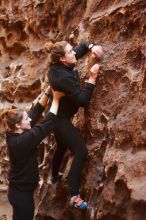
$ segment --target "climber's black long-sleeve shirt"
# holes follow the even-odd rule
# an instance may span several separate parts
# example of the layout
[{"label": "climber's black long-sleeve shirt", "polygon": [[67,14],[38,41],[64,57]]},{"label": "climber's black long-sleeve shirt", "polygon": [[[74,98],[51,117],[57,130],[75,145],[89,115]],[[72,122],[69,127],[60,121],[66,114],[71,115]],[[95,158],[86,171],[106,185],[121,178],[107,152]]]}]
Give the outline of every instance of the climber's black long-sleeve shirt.
[{"label": "climber's black long-sleeve shirt", "polygon": [[15,188],[21,191],[33,191],[35,188],[39,180],[38,166],[37,159],[37,147],[43,139],[47,136],[49,132],[53,131],[54,125],[56,118],[56,116],[52,113],[47,113],[46,117],[39,123],[35,126],[34,126],[44,109],[38,102],[35,107],[28,113],[30,118],[32,119],[31,124],[32,128],[22,133],[7,133],[6,136],[6,141],[8,149],[9,156],[10,162],[9,183],[10,186]]},{"label": "climber's black long-sleeve shirt", "polygon": [[[51,65],[48,75],[50,84],[53,89],[56,90],[60,91],[65,93],[65,96],[61,98],[59,105],[58,114],[56,114],[60,117],[70,118],[71,117],[76,113],[77,113],[79,106],[86,107],[88,106],[90,100],[95,86],[93,84],[87,83],[86,82],[86,86],[84,90],[80,88],[80,81],[79,74],[77,70],[75,65],[70,67],[67,66],[62,63],[58,63],[60,64],[55,64]],[[74,50],[76,53],[76,59],[79,59],[89,51],[88,47],[91,42],[87,41],[80,43],[79,46],[75,47]]]}]

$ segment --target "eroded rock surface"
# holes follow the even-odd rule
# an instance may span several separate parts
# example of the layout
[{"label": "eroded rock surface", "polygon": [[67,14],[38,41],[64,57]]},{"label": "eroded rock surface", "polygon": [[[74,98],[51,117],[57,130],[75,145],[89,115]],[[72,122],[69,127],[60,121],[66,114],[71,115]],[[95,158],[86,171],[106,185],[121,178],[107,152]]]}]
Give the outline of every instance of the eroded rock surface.
[{"label": "eroded rock surface", "polygon": [[[89,202],[89,207],[85,212],[73,211],[65,208],[66,199],[68,194],[68,174],[72,158],[69,152],[64,159],[62,168],[63,176],[56,186],[50,184],[49,177],[50,179],[51,160],[55,146],[55,142],[52,136],[42,142],[39,148],[39,156],[41,180],[39,189],[36,198],[38,205],[36,219],[41,220],[45,220],[49,219],[56,220],[94,220],[144,220],[146,213],[146,106],[146,46],[145,42],[146,28],[146,0],[114,0],[110,1],[104,0],[73,1],[39,0],[0,0],[0,110],[13,106],[25,108],[31,106],[32,100],[36,98],[47,81],[48,56],[45,50],[45,43],[51,40],[55,41],[66,39],[75,44],[84,39],[90,39],[103,46],[106,55],[101,63],[103,73],[98,77],[97,84],[89,109],[84,111],[81,108],[78,114],[74,119],[74,123],[80,128],[81,132],[85,139],[89,150],[89,155],[82,179],[81,191],[84,196]],[[6,175],[8,168],[8,160],[4,138],[4,133],[1,126],[0,145],[0,182],[7,185],[7,179]],[[82,81],[87,77],[89,68],[95,61],[89,56],[84,58],[78,64]]]}]

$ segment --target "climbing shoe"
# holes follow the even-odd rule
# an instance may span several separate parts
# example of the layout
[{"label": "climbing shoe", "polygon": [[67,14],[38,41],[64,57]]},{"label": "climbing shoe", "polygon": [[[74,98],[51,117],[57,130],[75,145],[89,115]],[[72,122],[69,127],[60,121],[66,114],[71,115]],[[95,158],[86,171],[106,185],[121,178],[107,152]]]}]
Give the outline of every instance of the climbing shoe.
[{"label": "climbing shoe", "polygon": [[75,208],[78,209],[83,210],[87,208],[87,202],[85,202],[85,201],[81,199],[79,195],[75,196],[74,196],[69,199],[67,205],[67,207],[71,208]]}]

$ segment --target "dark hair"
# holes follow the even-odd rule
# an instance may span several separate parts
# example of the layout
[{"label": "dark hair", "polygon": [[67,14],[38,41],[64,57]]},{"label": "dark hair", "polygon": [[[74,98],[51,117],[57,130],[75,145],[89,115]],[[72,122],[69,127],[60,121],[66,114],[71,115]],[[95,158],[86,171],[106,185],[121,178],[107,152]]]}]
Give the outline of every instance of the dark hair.
[{"label": "dark hair", "polygon": [[59,42],[54,43],[50,42],[46,43],[45,46],[46,51],[50,53],[50,62],[51,64],[56,63],[60,63],[60,57],[64,56],[65,54],[65,48],[68,43],[67,41],[61,41]]},{"label": "dark hair", "polygon": [[0,116],[2,120],[2,122],[7,131],[14,131],[16,127],[15,128],[16,123],[20,123],[21,122],[23,118],[23,114],[24,110],[18,109],[7,109],[3,111]]}]

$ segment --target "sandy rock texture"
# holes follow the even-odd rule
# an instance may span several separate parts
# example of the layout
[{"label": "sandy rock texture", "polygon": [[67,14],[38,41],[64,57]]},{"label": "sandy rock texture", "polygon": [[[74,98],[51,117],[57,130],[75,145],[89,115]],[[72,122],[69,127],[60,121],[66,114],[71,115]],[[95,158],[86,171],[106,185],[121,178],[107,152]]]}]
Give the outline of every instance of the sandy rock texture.
[{"label": "sandy rock texture", "polygon": [[[81,189],[82,194],[89,204],[88,209],[84,212],[77,211],[66,209],[65,205],[68,192],[68,174],[72,159],[70,152],[65,156],[61,170],[64,174],[55,187],[50,182],[51,159],[55,148],[55,142],[52,135],[43,141],[39,148],[39,157],[41,181],[36,198],[38,206],[35,220],[144,220],[146,215],[146,75],[146,0],[81,0],[63,1],[51,0],[0,0],[0,111],[10,106],[28,108],[47,83],[48,55],[45,49],[45,43],[49,41],[69,40],[74,45],[84,39],[89,39],[98,44],[102,45],[105,53],[104,59],[100,62],[102,67],[102,74],[98,77],[97,84],[89,109],[87,110],[80,109],[74,121],[86,141],[89,150],[89,154],[82,178]],[[9,164],[5,145],[3,128],[1,126],[0,141],[0,182],[7,185],[7,172]],[[90,56],[86,56],[78,63],[78,67],[82,82],[88,75],[89,68],[97,61]]]}]

